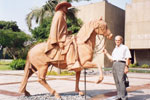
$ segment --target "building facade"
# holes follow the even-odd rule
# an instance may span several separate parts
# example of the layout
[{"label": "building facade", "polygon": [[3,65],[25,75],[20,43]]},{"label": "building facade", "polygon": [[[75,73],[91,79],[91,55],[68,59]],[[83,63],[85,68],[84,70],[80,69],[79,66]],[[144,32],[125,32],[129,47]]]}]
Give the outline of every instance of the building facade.
[{"label": "building facade", "polygon": [[[101,48],[104,44],[105,43],[106,45],[106,47],[105,47],[108,51],[109,52],[111,53],[115,46],[114,39],[115,36],[118,35],[122,35],[124,38],[124,33],[125,17],[125,12],[124,10],[117,7],[113,5],[108,2],[104,1],[100,2],[99,2],[91,4],[79,6],[76,7],[78,10],[77,14],[76,14],[78,18],[80,18],[84,23],[87,22],[91,21],[92,20],[99,19],[102,15],[103,20],[105,20],[106,21],[109,28],[114,35],[113,39],[112,40],[108,40],[105,42],[104,43],[104,39],[103,41],[101,36],[101,41],[102,41],[100,46],[98,47]],[[98,53],[94,55],[94,57],[93,61],[97,63],[98,65],[107,67],[111,67],[112,65],[112,64],[108,59],[102,52],[103,51],[99,51]],[[97,43],[99,43],[99,41],[97,38]]]},{"label": "building facade", "polygon": [[126,8],[125,25],[125,43],[129,48],[131,51],[133,57],[132,58],[132,62],[134,63],[138,63],[139,65],[146,64],[150,65],[150,10],[149,12],[150,6],[150,0],[132,0],[132,3],[127,5]]}]

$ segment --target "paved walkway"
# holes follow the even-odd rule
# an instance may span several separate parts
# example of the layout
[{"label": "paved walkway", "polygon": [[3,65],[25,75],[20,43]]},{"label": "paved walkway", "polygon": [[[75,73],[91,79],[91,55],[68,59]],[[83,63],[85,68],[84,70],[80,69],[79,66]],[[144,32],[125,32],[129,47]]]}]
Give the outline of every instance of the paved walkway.
[{"label": "paved walkway", "polygon": [[[116,93],[115,85],[113,79],[112,74],[105,74],[103,82],[99,84],[95,84],[95,82],[98,78],[98,75],[96,74],[92,74],[92,70],[88,71],[87,80],[87,95],[93,98],[89,99],[92,100],[114,100]],[[20,83],[23,77],[23,71],[0,71],[0,100],[17,100],[18,96],[21,94],[17,93],[20,85]],[[150,74],[129,73],[128,73],[128,75],[130,83],[130,87],[127,89],[128,91],[129,100],[150,100]],[[54,89],[59,93],[65,93],[72,92],[74,91],[75,81],[75,77],[73,76],[47,76],[47,81],[51,86]],[[27,87],[27,89],[31,94],[31,95],[47,93],[49,92],[42,86],[37,82],[37,78],[36,75],[33,75],[29,80]],[[84,91],[84,78],[83,74],[81,74],[80,89]]]}]

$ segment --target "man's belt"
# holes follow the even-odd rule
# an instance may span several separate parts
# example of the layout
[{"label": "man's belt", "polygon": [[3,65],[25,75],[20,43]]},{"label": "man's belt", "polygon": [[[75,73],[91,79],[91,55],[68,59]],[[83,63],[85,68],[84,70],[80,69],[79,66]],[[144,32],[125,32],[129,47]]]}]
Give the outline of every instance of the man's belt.
[{"label": "man's belt", "polygon": [[119,60],[114,60],[114,62],[118,62],[127,63],[125,61]]}]

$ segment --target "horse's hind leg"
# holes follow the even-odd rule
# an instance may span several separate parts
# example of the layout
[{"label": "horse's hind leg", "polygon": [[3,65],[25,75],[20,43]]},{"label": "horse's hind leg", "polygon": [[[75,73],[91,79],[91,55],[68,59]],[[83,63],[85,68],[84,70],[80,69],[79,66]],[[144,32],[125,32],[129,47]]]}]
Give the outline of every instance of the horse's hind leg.
[{"label": "horse's hind leg", "polygon": [[80,91],[79,86],[80,75],[81,71],[77,71],[79,72],[76,72],[76,83],[75,88],[75,92],[78,92],[80,96],[81,95],[84,95],[84,93]]},{"label": "horse's hind leg", "polygon": [[56,92],[56,91],[51,88],[46,81],[45,77],[46,79],[46,75],[48,68],[48,66],[44,66],[42,67],[38,70],[39,72],[38,73],[39,83],[43,85],[53,96],[54,94],[56,98],[61,98],[59,94],[57,93]]},{"label": "horse's hind leg", "polygon": [[21,83],[20,90],[19,88],[19,93],[24,93],[25,96],[29,96],[30,94],[27,90],[26,92],[26,88],[27,82],[29,78],[34,72],[30,69],[28,68],[32,66],[30,62],[29,64],[28,60],[25,67],[24,77]]}]

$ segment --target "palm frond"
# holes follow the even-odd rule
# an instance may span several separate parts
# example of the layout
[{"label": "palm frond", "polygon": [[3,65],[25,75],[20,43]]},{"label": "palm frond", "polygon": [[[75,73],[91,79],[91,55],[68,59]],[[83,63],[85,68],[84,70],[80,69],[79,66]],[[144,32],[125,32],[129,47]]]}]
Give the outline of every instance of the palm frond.
[{"label": "palm frond", "polygon": [[[43,20],[43,18],[46,18],[44,17],[49,16],[53,14],[51,12],[46,10],[42,7],[43,8],[38,8],[34,9],[27,15],[26,20],[27,25],[29,29],[30,30],[31,30],[32,24],[32,20],[35,19],[35,21],[37,24],[41,24]],[[49,13],[48,14],[48,12],[49,12]]]},{"label": "palm frond", "polygon": [[31,19],[32,21],[34,14],[33,16],[33,12],[31,12],[27,15],[26,20],[26,22],[29,29],[30,30],[32,26]]}]

